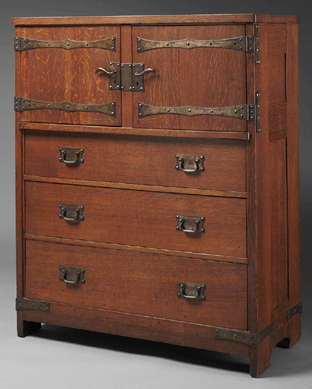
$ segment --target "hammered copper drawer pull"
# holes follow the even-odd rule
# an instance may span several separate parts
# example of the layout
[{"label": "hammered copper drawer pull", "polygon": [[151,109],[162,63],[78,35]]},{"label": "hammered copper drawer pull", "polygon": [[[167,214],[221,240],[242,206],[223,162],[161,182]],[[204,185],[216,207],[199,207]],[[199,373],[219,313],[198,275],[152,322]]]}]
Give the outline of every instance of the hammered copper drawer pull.
[{"label": "hammered copper drawer pull", "polygon": [[84,206],[79,205],[59,204],[59,206],[61,213],[59,214],[59,218],[68,221],[84,221],[83,210],[84,210]]},{"label": "hammered copper drawer pull", "polygon": [[205,231],[203,224],[205,220],[205,218],[201,216],[196,216],[180,215],[176,215],[177,223],[176,230],[181,231],[188,233],[204,233]]},{"label": "hammered copper drawer pull", "polygon": [[185,172],[190,173],[197,172],[202,172],[205,170],[203,166],[204,156],[198,156],[182,154],[177,154],[176,157],[177,161],[177,165],[175,166],[176,170],[184,171]]},{"label": "hammered copper drawer pull", "polygon": [[77,284],[79,283],[84,284],[85,282],[84,277],[85,271],[86,270],[82,269],[61,266],[59,267],[60,273],[59,280],[66,283],[73,284]]},{"label": "hammered copper drawer pull", "polygon": [[207,285],[203,284],[196,283],[190,282],[186,282],[178,281],[177,284],[179,288],[177,295],[178,297],[187,299],[206,300],[206,296],[204,295],[204,291]]},{"label": "hammered copper drawer pull", "polygon": [[83,155],[84,149],[80,148],[79,148],[59,147],[60,154],[59,158],[59,162],[63,162],[67,164],[75,164],[84,163],[84,160]]}]

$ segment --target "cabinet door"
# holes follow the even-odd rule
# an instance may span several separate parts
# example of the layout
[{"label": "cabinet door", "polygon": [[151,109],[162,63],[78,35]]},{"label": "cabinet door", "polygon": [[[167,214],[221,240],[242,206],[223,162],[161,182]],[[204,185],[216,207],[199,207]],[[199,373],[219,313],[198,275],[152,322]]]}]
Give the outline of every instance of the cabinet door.
[{"label": "cabinet door", "polygon": [[[21,56],[20,87],[20,96],[25,99],[48,103],[59,103],[70,102],[69,106],[77,111],[67,112],[62,109],[48,108],[31,110],[27,110],[27,100],[25,110],[20,117],[22,121],[80,124],[118,126],[121,122],[121,92],[117,90],[109,91],[109,77],[102,73],[95,73],[96,69],[100,67],[109,70],[109,61],[116,62],[120,61],[120,26],[84,26],[82,27],[34,27],[21,29],[21,34],[24,38],[46,42],[43,47],[24,50],[16,54]],[[112,103],[114,109],[102,108],[102,112],[91,112],[101,106]],[[79,47],[68,49],[52,46],[65,44],[69,46],[78,45]],[[94,47],[94,41],[102,41],[107,40],[102,47]],[[67,42],[67,40],[79,42]],[[33,45],[32,40],[29,45]],[[112,46],[108,43],[112,41]]]},{"label": "cabinet door", "polygon": [[[246,54],[243,47],[242,51],[226,48],[220,48],[208,47],[201,47],[187,48],[194,45],[203,46],[205,41],[235,38],[245,35],[245,25],[227,25],[213,26],[143,27],[136,27],[132,29],[133,48],[133,62],[138,63],[143,62],[146,68],[153,68],[156,73],[149,73],[145,75],[145,93],[134,92],[133,105],[134,127],[153,128],[168,128],[219,131],[246,131],[246,120],[235,117],[212,116],[205,114],[190,116],[172,113],[172,107],[178,107],[193,106],[186,108],[186,114],[192,107],[209,108],[231,107],[246,104]],[[139,116],[139,103],[164,108],[162,112],[147,116]],[[151,41],[147,49],[142,44],[146,44],[145,40]]]}]

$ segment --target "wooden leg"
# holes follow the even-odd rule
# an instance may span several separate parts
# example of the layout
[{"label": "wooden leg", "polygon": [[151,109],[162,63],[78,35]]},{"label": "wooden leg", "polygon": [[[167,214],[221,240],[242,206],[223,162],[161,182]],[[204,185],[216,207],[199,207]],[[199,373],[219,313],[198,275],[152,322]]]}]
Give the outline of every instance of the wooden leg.
[{"label": "wooden leg", "polygon": [[251,349],[250,356],[250,374],[253,378],[257,377],[261,374],[270,366],[272,350],[269,337],[258,347],[260,348],[256,349]]},{"label": "wooden leg", "polygon": [[35,332],[41,328],[41,323],[31,322],[22,320],[22,318],[18,317],[17,322],[17,328],[18,336],[20,337],[24,337]]}]

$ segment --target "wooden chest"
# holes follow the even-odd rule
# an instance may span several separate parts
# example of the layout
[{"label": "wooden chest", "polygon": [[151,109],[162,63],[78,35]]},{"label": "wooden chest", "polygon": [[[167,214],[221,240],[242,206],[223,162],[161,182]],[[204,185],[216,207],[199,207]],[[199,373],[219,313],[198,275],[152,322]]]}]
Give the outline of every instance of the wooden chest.
[{"label": "wooden chest", "polygon": [[16,149],[17,317],[18,335],[23,336],[47,323],[139,338],[246,356],[250,356],[250,374],[256,377],[269,366],[271,353],[276,345],[290,347],[299,340],[301,314],[300,287],[299,205],[297,17],[244,14],[225,15],[43,18],[13,18],[12,22],[16,27],[14,46],[16,53]]}]

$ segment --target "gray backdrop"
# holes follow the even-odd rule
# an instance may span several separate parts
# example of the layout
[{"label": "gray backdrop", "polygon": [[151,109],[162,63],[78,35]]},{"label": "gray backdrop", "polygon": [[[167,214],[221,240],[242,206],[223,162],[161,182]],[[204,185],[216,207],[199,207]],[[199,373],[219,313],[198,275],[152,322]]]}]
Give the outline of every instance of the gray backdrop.
[{"label": "gray backdrop", "polygon": [[[299,74],[301,219],[302,298],[304,307],[302,340],[291,350],[275,350],[272,356],[272,367],[263,375],[264,379],[251,381],[254,386],[291,388],[294,384],[304,388],[311,388],[312,376],[311,278],[312,274],[311,266],[312,162],[311,113],[309,108],[311,99],[311,17],[312,3],[304,0],[218,0],[214,1],[142,0],[113,0],[109,1],[85,0],[76,1],[46,0],[1,0],[0,25],[0,113],[1,135],[0,170],[1,174],[0,233],[1,244],[0,259],[0,300],[1,304],[0,319],[0,388],[59,387],[95,387],[104,386],[118,388],[176,388],[190,384],[206,384],[210,387],[249,387],[251,383],[246,372],[246,365],[237,364],[241,362],[246,364],[248,360],[232,358],[233,363],[228,364],[229,359],[216,353],[203,352],[148,342],[127,340],[122,338],[71,330],[66,330],[50,327],[45,335],[41,334],[23,339],[17,339],[14,308],[15,288],[15,257],[14,180],[14,112],[13,107],[14,85],[14,58],[13,43],[14,29],[10,22],[10,17],[43,16],[86,16],[213,13],[252,13],[287,14],[300,16],[299,35]],[[59,337],[66,342],[55,342]],[[54,342],[48,342],[51,337]]]}]

